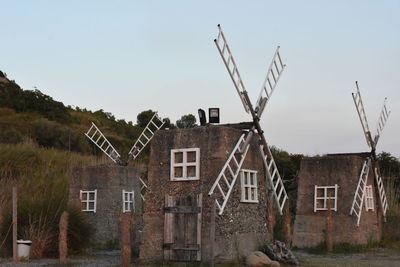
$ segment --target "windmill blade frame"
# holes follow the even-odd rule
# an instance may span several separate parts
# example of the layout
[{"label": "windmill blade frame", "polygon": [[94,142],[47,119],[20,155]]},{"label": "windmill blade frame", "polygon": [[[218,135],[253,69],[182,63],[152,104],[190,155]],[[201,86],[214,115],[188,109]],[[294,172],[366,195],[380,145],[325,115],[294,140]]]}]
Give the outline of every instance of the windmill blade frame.
[{"label": "windmill blade frame", "polygon": [[244,107],[247,113],[249,113],[249,108],[250,102],[244,98],[243,94],[246,90],[242,79],[231,51],[224,34],[219,23],[218,25],[219,32],[217,37],[214,41],[227,70],[238,93]]},{"label": "windmill blade frame", "polygon": [[117,164],[121,164],[120,154],[117,151],[108,140],[96,125],[92,122],[92,124],[88,131],[85,133],[86,137],[90,140],[104,153],[115,163]]},{"label": "windmill blade frame", "polygon": [[266,182],[268,181],[272,188],[272,189],[280,215],[283,215],[283,211],[285,204],[288,199],[288,196],[285,188],[274,159],[268,145],[265,141],[265,144],[260,144],[259,148],[262,156],[265,169]]},{"label": "windmill blade frame", "polygon": [[368,146],[373,149],[375,148],[375,145],[371,135],[370,129],[369,128],[367,119],[359,88],[358,83],[356,80],[356,86],[357,90],[356,93],[352,93],[352,95],[354,102],[363,130]]},{"label": "windmill blade frame", "polygon": [[258,117],[260,117],[277,84],[280,78],[282,73],[286,66],[282,61],[281,57],[279,52],[280,46],[278,46],[275,52],[271,62],[267,70],[267,73],[263,84],[258,97],[256,104],[255,112],[257,113]]},{"label": "windmill blade frame", "polygon": [[156,131],[157,131],[162,128],[162,126],[166,123],[155,113],[147,124],[146,126],[128,153],[133,159],[134,160],[137,158],[140,153],[152,139]]},{"label": "windmill blade frame", "polygon": [[238,140],[238,141],[232,150],[227,160],[224,164],[220,172],[210,190],[208,195],[211,196],[215,194],[215,199],[216,205],[219,210],[218,214],[222,215],[223,213],[237,179],[246,156],[249,149],[249,145],[245,138],[246,134],[242,134]]},{"label": "windmill blade frame", "polygon": [[380,173],[379,167],[377,166],[377,162],[375,162],[374,165],[374,174],[376,182],[378,188],[378,192],[381,206],[382,210],[383,218],[384,216],[384,221],[386,221],[386,215],[388,208],[388,204],[386,196],[385,190],[382,179]]},{"label": "windmill blade frame", "polygon": [[386,99],[385,97],[384,101],[380,115],[379,115],[377,127],[376,134],[374,138],[375,147],[377,145],[379,138],[381,134],[391,112],[391,111],[387,109],[386,104],[387,97]]},{"label": "windmill blade frame", "polygon": [[371,158],[368,157],[364,162],[360,174],[359,179],[354,196],[352,206],[350,211],[350,215],[355,214],[357,218],[357,227],[359,226],[360,222],[363,205],[365,198],[365,192],[368,179],[369,171],[371,167]]}]

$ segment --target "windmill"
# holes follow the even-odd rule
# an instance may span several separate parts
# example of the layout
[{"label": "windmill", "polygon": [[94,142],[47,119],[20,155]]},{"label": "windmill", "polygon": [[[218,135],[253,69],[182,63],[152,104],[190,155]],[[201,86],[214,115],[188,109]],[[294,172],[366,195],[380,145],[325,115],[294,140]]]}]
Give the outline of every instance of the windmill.
[{"label": "windmill", "polygon": [[377,128],[374,138],[372,138],[361,97],[359,86],[356,80],[356,86],[357,90],[356,93],[352,93],[352,95],[365,137],[367,143],[371,150],[369,157],[364,161],[355,193],[350,213],[350,215],[355,214],[357,218],[357,226],[359,226],[363,205],[366,195],[366,188],[369,171],[372,167],[376,185],[377,186],[384,220],[388,209],[388,205],[382,180],[377,160],[376,151],[376,147],[381,134],[384,127],[391,112],[386,108],[386,97],[382,109],[382,110],[379,116]]},{"label": "windmill", "polygon": [[[135,160],[143,149],[144,149],[154,136],[155,132],[163,126],[165,122],[155,113],[150,120],[128,153],[128,161],[130,159]],[[88,138],[115,163],[119,165],[125,166],[129,162],[123,162],[120,155],[116,149],[112,145],[96,125],[92,122],[91,126],[85,134],[87,138]],[[141,196],[144,201],[144,191],[147,187],[144,181],[140,178],[139,179],[142,185],[141,186]]]},{"label": "windmill", "polygon": [[228,158],[222,168],[208,194],[214,196],[219,215],[223,213],[233,189],[249,148],[249,144],[254,134],[258,134],[259,148],[265,169],[267,183],[271,185],[274,197],[280,214],[282,215],[282,211],[288,197],[281,178],[259,122],[265,107],[274,90],[281,75],[285,67],[279,53],[279,46],[277,47],[271,63],[268,68],[266,77],[263,84],[255,106],[254,108],[248,95],[227,41],[220,25],[218,25],[219,35],[214,41],[222,59],[242,102],[245,111],[252,116],[253,125],[247,133],[242,134]]}]

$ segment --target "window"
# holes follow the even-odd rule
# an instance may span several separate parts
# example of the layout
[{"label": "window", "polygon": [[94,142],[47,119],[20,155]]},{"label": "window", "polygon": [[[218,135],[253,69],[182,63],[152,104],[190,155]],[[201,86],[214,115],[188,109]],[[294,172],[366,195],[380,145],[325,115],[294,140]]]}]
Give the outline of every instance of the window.
[{"label": "window", "polygon": [[372,185],[367,185],[365,189],[365,207],[367,211],[372,210],[372,211],[374,210],[373,193],[372,189]]},{"label": "window", "polygon": [[199,169],[200,161],[200,148],[187,148],[183,149],[171,149],[171,164],[170,181],[178,181],[199,180],[200,178],[200,167]]},{"label": "window", "polygon": [[257,171],[251,170],[247,170],[243,169],[242,171],[241,169],[241,202],[256,203],[258,203],[257,181]]},{"label": "window", "polygon": [[123,206],[122,204],[123,209],[123,213],[130,212],[134,211],[134,191],[130,191],[122,190],[122,198]]},{"label": "window", "polygon": [[86,190],[80,190],[80,198],[82,206],[82,211],[91,212],[96,212],[97,193],[97,189],[95,190],[90,191]]},{"label": "window", "polygon": [[336,184],[333,186],[319,186],[315,185],[314,200],[314,212],[318,211],[319,210],[328,210],[329,206],[331,211],[332,210],[337,211],[337,193],[338,185]]}]

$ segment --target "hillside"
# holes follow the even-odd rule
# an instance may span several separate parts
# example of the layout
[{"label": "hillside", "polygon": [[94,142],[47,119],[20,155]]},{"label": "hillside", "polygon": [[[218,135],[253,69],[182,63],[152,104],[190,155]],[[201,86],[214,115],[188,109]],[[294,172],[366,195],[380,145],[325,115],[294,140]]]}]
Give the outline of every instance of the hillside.
[{"label": "hillside", "polygon": [[16,82],[9,80],[0,70],[0,143],[7,144],[17,144],[29,140],[33,141],[42,147],[49,147],[92,155],[98,155],[102,153],[92,144],[87,139],[84,134],[89,128],[92,121],[98,126],[122,156],[126,156],[129,150],[143,129],[153,112],[151,110],[145,111],[138,115],[138,119],[137,124],[123,120],[118,120],[110,113],[100,110],[93,112],[77,107],[74,109],[61,103],[42,93],[38,90],[23,90]]}]

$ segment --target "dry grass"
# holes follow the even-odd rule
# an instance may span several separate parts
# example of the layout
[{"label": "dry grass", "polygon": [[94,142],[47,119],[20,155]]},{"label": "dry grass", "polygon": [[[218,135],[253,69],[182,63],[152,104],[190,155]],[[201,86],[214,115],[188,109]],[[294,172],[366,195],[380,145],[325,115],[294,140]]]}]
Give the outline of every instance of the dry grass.
[{"label": "dry grass", "polygon": [[68,197],[68,184],[71,167],[75,166],[103,164],[105,160],[89,156],[52,149],[39,148],[35,143],[28,140],[22,144],[16,145],[0,145],[0,225],[1,241],[10,224],[11,220],[11,194],[12,186],[17,186],[18,190],[18,238],[32,240],[32,257],[37,258],[54,253],[58,237],[57,232],[58,221],[61,214],[67,207]]},{"label": "dry grass", "polygon": [[387,215],[387,222],[383,224],[383,240],[384,244],[391,247],[400,248],[400,226],[399,228],[400,220],[400,194],[399,190],[395,185],[395,179],[399,178],[391,177],[386,179],[385,180],[385,190],[389,207]]}]

